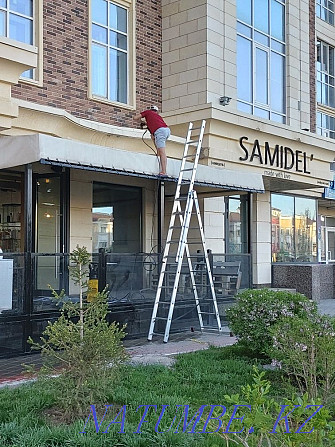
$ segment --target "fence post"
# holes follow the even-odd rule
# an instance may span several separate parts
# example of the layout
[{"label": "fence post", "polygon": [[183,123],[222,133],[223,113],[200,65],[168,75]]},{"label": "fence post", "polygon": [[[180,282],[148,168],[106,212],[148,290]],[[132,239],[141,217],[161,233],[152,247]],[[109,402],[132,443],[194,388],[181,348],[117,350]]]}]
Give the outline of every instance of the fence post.
[{"label": "fence post", "polygon": [[98,288],[99,292],[103,291],[106,286],[106,268],[107,256],[104,248],[100,248],[99,250],[98,265]]}]

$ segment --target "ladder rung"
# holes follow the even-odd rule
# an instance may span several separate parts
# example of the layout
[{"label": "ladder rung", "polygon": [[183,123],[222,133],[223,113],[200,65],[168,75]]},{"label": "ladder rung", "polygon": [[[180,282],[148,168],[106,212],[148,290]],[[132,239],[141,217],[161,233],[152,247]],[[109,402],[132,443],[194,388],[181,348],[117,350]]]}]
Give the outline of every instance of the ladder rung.
[{"label": "ladder rung", "polygon": [[[198,241],[188,241],[184,244],[189,245],[200,244],[202,243],[201,240],[196,240]],[[169,243],[176,244],[180,242],[179,239],[178,240],[174,240],[166,241],[166,244],[171,244]]]},{"label": "ladder rung", "polygon": [[[168,228],[171,229],[180,229],[184,227],[179,225],[175,225]],[[199,227],[188,227],[189,230],[194,230],[199,229]]]},{"label": "ladder rung", "polygon": [[190,144],[197,143],[200,141],[198,140],[190,140],[186,142],[186,144]]},{"label": "ladder rung", "polygon": [[187,168],[185,169],[181,169],[180,172],[183,172],[192,171],[195,169],[193,168]]},{"label": "ladder rung", "polygon": [[202,330],[213,331],[218,332],[222,332],[222,328],[221,331],[220,331],[218,327],[212,327],[204,326],[203,325]]},{"label": "ladder rung", "polygon": [[[177,211],[171,214],[175,215],[184,215],[185,213],[185,211]],[[195,212],[190,212],[189,214],[194,215],[198,214]]]},{"label": "ladder rung", "polygon": [[210,312],[204,312],[200,311],[199,313],[205,315],[216,315],[216,313]]},{"label": "ladder rung", "polygon": [[168,317],[157,317],[156,315],[155,320],[168,320]]},{"label": "ladder rung", "polygon": [[[164,259],[171,258],[175,258],[176,256],[176,254],[170,254],[172,255],[167,255],[162,258]],[[195,255],[189,255],[189,258],[198,258],[202,256],[198,254],[197,254]],[[198,262],[202,262],[204,261],[200,261]]]},{"label": "ladder rung", "polygon": [[176,196],[175,201],[179,201],[183,200],[181,201],[187,200],[189,196],[187,195],[181,195],[177,197]]}]

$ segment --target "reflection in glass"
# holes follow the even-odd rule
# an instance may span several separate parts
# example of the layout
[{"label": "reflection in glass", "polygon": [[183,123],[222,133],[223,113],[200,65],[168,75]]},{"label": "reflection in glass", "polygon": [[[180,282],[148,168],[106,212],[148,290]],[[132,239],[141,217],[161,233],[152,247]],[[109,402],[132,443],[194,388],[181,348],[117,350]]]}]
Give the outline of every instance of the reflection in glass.
[{"label": "reflection in glass", "polygon": [[92,13],[92,20],[103,25],[107,25],[107,5],[108,7],[107,1],[103,0],[92,0],[92,5],[91,9]]},{"label": "reflection in glass", "polygon": [[123,52],[117,50],[111,49],[110,52],[110,99],[113,100],[124,103],[127,103],[127,54]]},{"label": "reflection in glass", "polygon": [[252,4],[251,0],[237,0],[237,18],[242,21],[246,23],[251,24],[251,8],[252,10],[251,4]]},{"label": "reflection in glass", "polygon": [[317,17],[318,17],[332,25],[334,25],[334,1],[332,0],[316,0],[316,13]]},{"label": "reflection in glass", "polygon": [[248,202],[247,200],[247,196],[239,196],[235,197],[229,197],[228,202],[228,214],[229,227],[228,242],[228,253],[248,253],[248,235],[247,230],[248,226],[248,222],[247,218],[248,214],[247,206]]},{"label": "reflection in glass", "polygon": [[272,0],[271,3],[271,36],[276,38],[284,42],[284,5],[280,4],[276,0]]},{"label": "reflection in glass", "polygon": [[271,200],[272,208],[272,258],[273,262],[293,262],[295,257],[294,250],[294,197],[282,195],[272,194]]},{"label": "reflection in glass", "polygon": [[93,44],[92,47],[92,90],[94,94],[105,97],[107,96],[107,48],[101,45]]},{"label": "reflection in glass", "polygon": [[269,114],[270,112],[266,110],[256,107],[254,107],[254,115],[262,118],[269,119]]},{"label": "reflection in glass", "polygon": [[110,3],[109,14],[109,27],[115,30],[120,31],[126,33],[127,31],[127,11],[126,9],[113,4],[114,3]]},{"label": "reflection in glass", "polygon": [[252,106],[239,101],[237,104],[237,107],[239,111],[246,113],[252,114]]},{"label": "reflection in glass", "polygon": [[5,18],[6,20],[6,14],[4,12],[0,11],[0,36],[5,36],[6,34],[6,23]]},{"label": "reflection in glass", "polygon": [[252,43],[251,41],[240,36],[237,36],[237,73],[238,71],[237,83],[238,97],[243,100],[251,102],[252,100],[252,73],[251,69],[252,53]]},{"label": "reflection in glass", "polygon": [[285,123],[285,117],[282,115],[277,114],[273,113],[271,113],[271,118],[269,118],[273,121],[280,123]]},{"label": "reflection in glass", "polygon": [[139,253],[141,250],[141,188],[101,183],[93,183],[92,229],[92,252],[97,253],[101,247],[109,252],[120,253]]},{"label": "reflection in glass", "polygon": [[93,24],[92,27],[92,39],[103,43],[107,43],[107,29],[103,27]]},{"label": "reflection in glass", "polygon": [[269,1],[267,0],[254,0],[254,27],[259,30],[268,33],[269,31]]},{"label": "reflection in glass", "polygon": [[26,70],[26,71],[22,73],[20,77],[31,79],[33,79],[34,75],[34,70],[32,69],[28,70]]},{"label": "reflection in glass", "polygon": [[236,27],[237,33],[238,33],[242,34],[250,38],[251,38],[252,30],[250,27],[243,24],[239,22],[238,21]]},{"label": "reflection in glass", "polygon": [[296,260],[302,262],[312,262],[316,260],[317,253],[316,238],[316,201],[312,199],[302,198],[297,197],[295,200],[295,225],[296,247]]},{"label": "reflection in glass", "polygon": [[275,194],[272,194],[271,203],[272,201],[272,258],[273,262],[315,262],[317,259],[317,234],[316,211],[316,201],[312,199]]},{"label": "reflection in glass", "polygon": [[271,55],[271,83],[270,87],[271,97],[271,106],[273,110],[277,112],[284,113],[285,109],[284,87],[285,71],[284,67],[285,61],[284,57],[276,53],[272,52]]},{"label": "reflection in glass", "polygon": [[9,19],[9,37],[12,39],[29,44],[33,45],[33,20],[29,19],[18,16],[14,14],[10,14]]},{"label": "reflection in glass", "polygon": [[[37,183],[37,196],[36,219],[36,252],[41,253],[60,253],[60,238],[61,234],[60,227],[60,177],[40,177]],[[59,280],[58,276],[59,260],[53,255],[49,256],[36,258],[36,289],[41,290],[48,290],[50,284],[54,289],[59,290]]]},{"label": "reflection in glass", "polygon": [[262,33],[255,31],[254,34],[254,40],[264,45],[265,46],[269,46],[269,37],[268,37]]},{"label": "reflection in glass", "polygon": [[127,38],[125,35],[111,31],[110,34],[110,45],[116,47],[120,49],[127,50]]},{"label": "reflection in glass", "polygon": [[9,0],[9,10],[14,11],[27,16],[32,17],[33,13],[33,0]]},{"label": "reflection in glass", "polygon": [[268,77],[268,52],[264,51],[259,48],[256,48],[256,97],[256,101],[263,104],[268,104],[268,85],[267,81]]},{"label": "reflection in glass", "polygon": [[[124,103],[128,103],[128,44],[127,27],[128,14],[127,9],[103,0],[94,0],[92,5],[93,13],[92,11],[93,21],[106,25],[106,27],[92,23],[92,41],[92,93],[106,98],[113,101]],[[99,8],[99,12],[94,12],[95,7]],[[101,41],[101,45],[96,44]]]},{"label": "reflection in glass", "polygon": [[[285,77],[285,2],[281,0],[254,0],[246,2],[241,0],[237,4],[237,25],[236,29],[238,34],[237,43],[237,76],[238,110],[244,111],[266,119],[272,119],[277,122],[286,123],[286,106],[285,102],[286,90]],[[249,9],[250,2],[253,14],[250,14],[250,26],[246,25],[248,19],[245,15]],[[269,24],[270,20],[269,15],[271,16],[271,30]],[[252,50],[250,55],[250,47]]]},{"label": "reflection in glass", "polygon": [[22,188],[21,179],[20,175],[8,174],[3,174],[0,178],[0,248],[5,253],[19,253],[23,251],[23,241],[22,239],[23,233],[21,229],[23,225],[23,220],[21,200]]}]

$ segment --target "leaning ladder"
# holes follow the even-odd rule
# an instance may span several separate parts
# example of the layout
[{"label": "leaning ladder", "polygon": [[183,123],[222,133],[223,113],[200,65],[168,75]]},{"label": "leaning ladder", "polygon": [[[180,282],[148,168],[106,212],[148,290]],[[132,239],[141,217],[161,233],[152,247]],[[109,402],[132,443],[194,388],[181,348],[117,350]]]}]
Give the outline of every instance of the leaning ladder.
[{"label": "leaning ladder", "polygon": [[[218,308],[209,259],[206,247],[202,221],[199,204],[196,191],[194,189],[194,185],[202,144],[206,121],[203,120],[200,127],[194,128],[191,121],[188,129],[173,205],[167,236],[165,248],[163,254],[161,271],[159,277],[155,299],[148,336],[148,340],[152,340],[153,335],[164,335],[164,342],[168,341],[179,284],[185,252],[198,316],[201,330],[206,329],[203,322],[203,315],[211,316],[215,316],[217,323],[217,329],[220,333],[222,329]],[[193,256],[190,255],[189,244],[187,238],[190,227],[191,217],[194,213],[197,217],[198,227],[205,261],[204,265],[208,278],[211,297],[210,301],[213,305],[213,312],[204,312],[201,308],[201,302],[197,288],[200,284],[196,284],[195,275],[198,271],[194,267],[192,261]],[[155,332],[155,324],[161,320],[165,322],[165,330],[164,334]],[[168,273],[169,276],[171,273],[175,276],[172,288],[165,280]],[[169,301],[161,301],[161,295],[163,290],[169,295],[171,294]],[[181,189],[184,184],[189,184],[187,195],[181,195]],[[178,244],[176,254],[170,255],[171,244]],[[173,238],[173,233],[178,230],[180,233],[179,240]],[[158,315],[162,308],[167,305],[168,311],[162,309],[164,316]],[[179,216],[180,225],[175,225],[176,216]],[[186,161],[192,161],[193,157],[193,166],[186,165]],[[185,178],[185,172],[191,172],[190,178]],[[196,137],[192,133],[198,129],[199,133]],[[181,203],[186,201],[185,209],[182,209]],[[195,154],[190,151],[196,145],[196,150]]]}]

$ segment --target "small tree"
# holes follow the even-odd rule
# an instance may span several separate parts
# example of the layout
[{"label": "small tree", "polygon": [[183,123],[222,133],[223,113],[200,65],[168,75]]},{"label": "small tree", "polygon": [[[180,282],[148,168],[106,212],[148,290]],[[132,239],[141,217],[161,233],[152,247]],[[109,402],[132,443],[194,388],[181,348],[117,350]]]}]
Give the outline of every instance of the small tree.
[{"label": "small tree", "polygon": [[70,258],[70,276],[79,287],[79,302],[74,302],[65,298],[64,290],[59,294],[53,289],[53,295],[61,307],[59,318],[54,322],[49,322],[43,333],[40,343],[35,343],[30,337],[28,341],[33,348],[41,350],[44,360],[42,371],[43,375],[59,374],[58,382],[61,392],[57,393],[57,402],[63,410],[66,416],[77,416],[87,410],[87,406],[95,402],[102,402],[105,397],[105,390],[115,382],[120,365],[126,360],[127,356],[121,340],[125,337],[124,326],[120,328],[115,322],[109,324],[106,319],[108,312],[107,291],[97,293],[93,302],[87,302],[84,297],[88,290],[88,283],[87,279],[90,257],[85,247],[76,247]]}]

